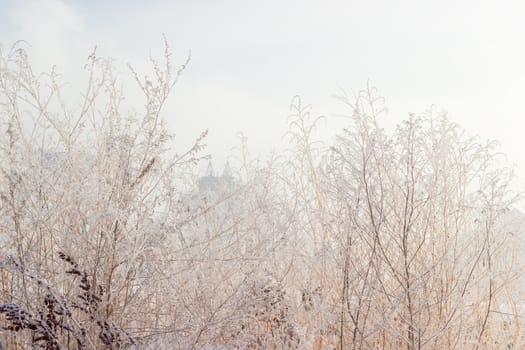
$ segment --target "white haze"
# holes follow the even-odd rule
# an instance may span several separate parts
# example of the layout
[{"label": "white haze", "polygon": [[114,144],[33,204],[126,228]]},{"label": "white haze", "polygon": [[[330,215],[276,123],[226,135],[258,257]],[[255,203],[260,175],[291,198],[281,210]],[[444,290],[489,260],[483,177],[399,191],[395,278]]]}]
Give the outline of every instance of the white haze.
[{"label": "white haze", "polygon": [[412,112],[419,113],[433,106],[436,111],[447,111],[451,119],[466,128],[470,133],[498,140],[522,180],[525,176],[525,159],[522,154],[525,144],[523,136],[524,119],[525,51],[520,43],[525,34],[524,7],[519,1],[443,1],[430,3],[417,1],[267,1],[261,2],[231,1],[139,1],[91,2],[58,0],[22,1],[1,0],[0,5],[0,41],[6,49],[17,40],[27,40],[31,59],[37,70],[48,70],[54,63],[72,85],[72,93],[81,90],[84,76],[82,66],[96,44],[100,55],[113,57],[123,77],[129,76],[125,64],[129,62],[143,73],[149,53],[158,56],[162,51],[162,32],[166,35],[174,50],[176,63],[182,63],[191,49],[192,59],[175,92],[165,116],[178,137],[175,147],[184,148],[205,128],[209,128],[208,151],[219,164],[223,163],[232,148],[238,144],[236,134],[241,131],[247,136],[252,150],[263,155],[281,143],[291,98],[297,94],[313,106],[313,113],[328,116],[325,135],[328,140],[345,123],[343,119],[331,116],[349,112],[331,95],[359,90],[370,84],[377,87],[386,100],[389,111],[387,124],[394,125]]}]

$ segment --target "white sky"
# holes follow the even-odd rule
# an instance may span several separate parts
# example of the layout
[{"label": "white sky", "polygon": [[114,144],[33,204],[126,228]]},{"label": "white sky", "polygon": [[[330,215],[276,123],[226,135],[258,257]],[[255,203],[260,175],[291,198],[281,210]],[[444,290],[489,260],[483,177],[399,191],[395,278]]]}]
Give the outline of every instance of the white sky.
[{"label": "white sky", "polygon": [[[421,112],[434,104],[438,110],[448,110],[450,118],[481,137],[500,140],[503,150],[516,165],[520,178],[525,178],[525,120],[525,5],[520,1],[338,1],[232,0],[144,1],[0,0],[0,42],[7,48],[20,38],[31,44],[30,57],[39,70],[56,64],[67,80],[79,80],[87,57],[96,43],[99,47],[99,54],[116,58],[116,64],[125,73],[124,63],[130,62],[141,71],[150,52],[160,57],[162,53],[161,33],[165,33],[172,46],[177,62],[184,62],[188,49],[192,49],[192,60],[173,96],[165,117],[179,137],[177,147],[189,144],[204,128],[209,128],[208,151],[221,163],[230,149],[237,144],[235,134],[240,131],[245,133],[254,152],[264,152],[279,143],[285,130],[289,104],[293,95],[300,94],[305,102],[313,104],[314,113],[329,115],[349,112],[331,96],[342,88],[348,91],[363,89],[370,82],[386,99],[390,124],[406,117],[408,112]],[[334,132],[342,125],[340,119],[334,118],[328,121],[328,130]]]}]

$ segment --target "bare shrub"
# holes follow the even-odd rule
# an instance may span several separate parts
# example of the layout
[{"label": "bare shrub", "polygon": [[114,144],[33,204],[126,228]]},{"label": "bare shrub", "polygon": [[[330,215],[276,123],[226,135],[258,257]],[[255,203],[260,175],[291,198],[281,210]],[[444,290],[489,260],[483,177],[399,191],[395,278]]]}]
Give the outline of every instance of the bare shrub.
[{"label": "bare shrub", "polygon": [[0,56],[0,127],[5,138],[0,138],[0,284],[1,337],[9,349],[37,348],[50,349],[354,349],[461,349],[519,348],[524,344],[516,283],[520,272],[513,246],[518,242],[506,224],[510,214],[523,215],[511,208],[520,198],[512,188],[512,175],[493,143],[482,143],[433,110],[410,116],[391,133],[381,128],[384,102],[372,88],[341,100],[350,109],[349,124],[330,145],[315,140],[318,121],[298,96],[292,100],[288,134],[289,150],[264,160],[250,158],[246,138],[241,135],[241,145],[221,176],[210,171],[202,177],[193,168],[200,161],[206,132],[202,133],[191,148],[173,156],[169,149],[173,136],[164,126],[161,115],[167,99],[186,64],[174,71],[168,45],[162,65],[152,58],[153,78],[141,79],[133,69],[132,74],[145,98],[142,110],[125,110],[122,92],[110,61],[91,54],[87,67],[87,85],[78,107],[68,105],[62,95],[64,88],[55,70],[39,75],[32,72],[26,52],[18,46]]}]

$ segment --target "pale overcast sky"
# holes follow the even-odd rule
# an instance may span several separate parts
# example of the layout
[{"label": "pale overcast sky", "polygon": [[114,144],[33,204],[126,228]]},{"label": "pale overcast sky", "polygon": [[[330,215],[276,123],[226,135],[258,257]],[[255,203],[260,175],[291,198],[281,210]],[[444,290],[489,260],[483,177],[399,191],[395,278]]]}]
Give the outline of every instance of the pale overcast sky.
[{"label": "pale overcast sky", "polygon": [[[521,177],[525,174],[525,121],[525,8],[522,1],[284,1],[233,1],[190,0],[186,1],[102,1],[58,0],[16,1],[0,0],[0,43],[7,47],[21,38],[31,44],[30,57],[40,70],[56,64],[67,80],[77,80],[94,45],[98,45],[100,54],[113,57],[124,73],[126,61],[142,69],[150,51],[159,57],[162,53],[162,33],[166,34],[178,62],[182,62],[191,48],[192,60],[173,96],[166,118],[179,137],[180,144],[188,144],[203,129],[210,128],[209,150],[220,162],[236,143],[236,132],[244,131],[254,152],[262,152],[278,144],[285,129],[290,100],[297,93],[314,106],[314,113],[328,115],[349,112],[331,96],[343,89],[349,91],[363,89],[368,82],[378,88],[389,108],[388,120],[397,122],[406,117],[408,112],[421,112],[434,104],[438,110],[446,110],[452,120],[462,124],[470,133],[501,141],[503,150],[516,165]],[[333,118],[327,123],[333,131],[341,125],[341,119]]]}]

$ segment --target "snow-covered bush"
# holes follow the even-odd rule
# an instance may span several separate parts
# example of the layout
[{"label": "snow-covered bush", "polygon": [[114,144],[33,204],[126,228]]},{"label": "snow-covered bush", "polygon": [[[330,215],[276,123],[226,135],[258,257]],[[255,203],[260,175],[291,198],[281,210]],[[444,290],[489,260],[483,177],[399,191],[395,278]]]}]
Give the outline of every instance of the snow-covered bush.
[{"label": "snow-covered bush", "polygon": [[90,55],[87,67],[87,85],[77,106],[63,99],[64,88],[57,73],[34,74],[25,51],[19,47],[0,55],[0,156],[0,338],[8,349],[38,347],[46,349],[391,349],[521,348],[523,335],[515,289],[520,267],[513,258],[519,241],[505,223],[512,205],[519,199],[511,186],[512,175],[492,143],[482,143],[434,111],[411,116],[391,133],[381,128],[383,102],[371,88],[343,101],[350,110],[350,125],[329,145],[315,140],[316,119],[298,97],[292,100],[288,134],[290,149],[265,161],[250,159],[244,137],[236,158],[221,177],[210,171],[200,179],[194,167],[201,159],[205,132],[196,138],[195,146],[174,155],[169,149],[172,136],[162,121],[162,108],[185,65],[175,72],[167,44],[163,65],[152,59],[153,78],[141,79],[131,70],[144,96],[143,108],[124,110],[124,96],[109,60]]}]

